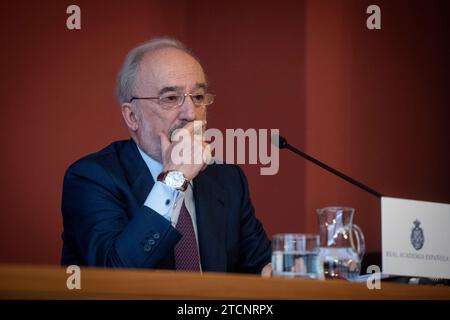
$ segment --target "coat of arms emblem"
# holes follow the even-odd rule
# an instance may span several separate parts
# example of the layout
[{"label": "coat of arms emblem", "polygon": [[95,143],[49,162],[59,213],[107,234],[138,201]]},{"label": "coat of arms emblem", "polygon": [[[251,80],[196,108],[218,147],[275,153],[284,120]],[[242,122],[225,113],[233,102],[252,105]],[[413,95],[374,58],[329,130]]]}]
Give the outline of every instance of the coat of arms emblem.
[{"label": "coat of arms emblem", "polygon": [[424,243],[424,235],[423,230],[420,226],[421,222],[420,221],[416,219],[413,223],[414,224],[414,228],[412,228],[410,239],[412,245],[416,250],[420,250],[423,247]]}]

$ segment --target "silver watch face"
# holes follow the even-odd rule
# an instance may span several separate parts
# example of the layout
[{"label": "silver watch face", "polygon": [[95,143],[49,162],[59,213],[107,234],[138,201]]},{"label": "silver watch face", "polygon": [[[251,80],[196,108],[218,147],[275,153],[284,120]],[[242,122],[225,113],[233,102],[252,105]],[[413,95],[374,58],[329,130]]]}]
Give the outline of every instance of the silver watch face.
[{"label": "silver watch face", "polygon": [[167,175],[164,180],[167,185],[174,188],[181,188],[183,185],[185,181],[185,179],[182,173],[178,171],[169,171]]}]

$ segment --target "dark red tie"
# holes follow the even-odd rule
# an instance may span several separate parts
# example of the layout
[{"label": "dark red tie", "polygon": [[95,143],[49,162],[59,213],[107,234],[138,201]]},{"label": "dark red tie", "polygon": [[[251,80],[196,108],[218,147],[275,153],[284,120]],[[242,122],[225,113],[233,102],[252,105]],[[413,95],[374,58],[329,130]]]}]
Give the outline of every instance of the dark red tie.
[{"label": "dark red tie", "polygon": [[178,220],[176,227],[179,232],[181,233],[182,237],[176,245],[175,248],[175,265],[177,270],[192,271],[200,271],[200,262],[196,238],[191,217],[183,201]]}]

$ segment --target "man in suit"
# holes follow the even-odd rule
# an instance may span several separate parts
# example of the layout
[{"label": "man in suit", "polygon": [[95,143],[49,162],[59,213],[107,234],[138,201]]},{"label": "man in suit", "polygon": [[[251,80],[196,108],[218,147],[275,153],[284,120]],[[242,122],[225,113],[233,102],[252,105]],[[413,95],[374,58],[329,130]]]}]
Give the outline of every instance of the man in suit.
[{"label": "man in suit", "polygon": [[[163,268],[192,271],[239,272],[270,274],[271,245],[261,224],[256,217],[250,198],[245,175],[238,166],[221,164],[206,164],[208,146],[194,130],[194,121],[202,121],[202,126],[206,125],[206,110],[215,97],[207,92],[207,84],[204,72],[197,59],[178,41],[161,38],[147,42],[130,51],[119,74],[117,84],[117,94],[123,118],[131,136],[131,140],[114,142],[103,150],[80,159],[69,167],[64,178],[62,209],[64,230],[63,236],[62,265],[72,264],[94,266],[146,268]],[[191,151],[192,157],[199,156],[205,161],[177,162],[173,160],[173,148]],[[185,138],[173,142],[172,134],[177,128]]]}]

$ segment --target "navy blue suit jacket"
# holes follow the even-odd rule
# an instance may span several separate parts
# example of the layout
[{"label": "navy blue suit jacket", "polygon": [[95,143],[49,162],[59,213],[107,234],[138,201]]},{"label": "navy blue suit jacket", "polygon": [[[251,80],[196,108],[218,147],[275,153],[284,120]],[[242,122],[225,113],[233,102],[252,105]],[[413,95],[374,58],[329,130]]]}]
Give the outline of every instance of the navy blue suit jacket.
[{"label": "navy blue suit jacket", "polygon": [[[143,204],[154,183],[153,179],[133,140],[115,142],[104,149],[81,159],[70,166],[64,178],[62,201],[63,227],[63,246],[61,262],[64,266],[72,264],[94,266],[144,268],[173,268],[173,248],[182,236],[164,217]],[[258,273],[270,261],[271,245],[261,224],[255,216],[254,209],[250,200],[246,178],[238,166],[232,165],[213,164],[209,166],[193,180],[200,256],[203,271]]]}]

